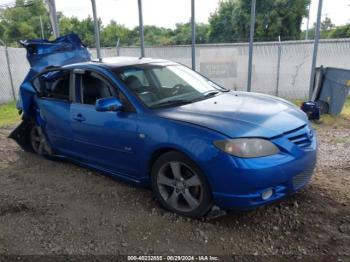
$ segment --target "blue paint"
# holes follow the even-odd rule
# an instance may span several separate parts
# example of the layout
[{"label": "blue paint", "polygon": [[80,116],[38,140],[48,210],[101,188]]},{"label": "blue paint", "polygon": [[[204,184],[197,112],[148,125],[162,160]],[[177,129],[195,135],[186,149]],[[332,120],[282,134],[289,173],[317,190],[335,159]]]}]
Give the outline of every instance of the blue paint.
[{"label": "blue paint", "polygon": [[102,112],[113,111],[119,111],[123,108],[123,104],[122,103],[118,98],[114,97],[110,97],[106,98],[99,99],[96,101],[96,105],[95,107],[96,111]]},{"label": "blue paint", "polygon": [[[116,98],[104,99],[97,102],[97,106],[78,103],[81,95],[76,92],[73,102],[66,102],[38,97],[27,78],[21,86],[20,92],[21,100],[20,104],[26,115],[38,118],[52,148],[60,156],[81,164],[134,183],[149,185],[152,156],[161,150],[178,150],[196,162],[208,180],[215,204],[226,209],[237,208],[241,209],[252,208],[269,203],[295,192],[307,184],[316,162],[317,143],[316,138],[305,114],[294,105],[282,99],[261,94],[220,90],[219,94],[203,100],[183,105],[166,108],[150,109],[116,76],[115,70],[124,67],[140,65],[148,65],[167,66],[175,63],[163,60],[128,58],[121,58],[100,63],[85,62],[88,58],[81,45],[70,45],[79,51],[57,52],[57,48],[66,41],[71,42],[73,38],[62,39],[46,50],[45,42],[28,41],[27,46],[38,44],[38,57],[33,53],[27,54],[35,72],[43,70],[44,66],[51,64],[51,57],[55,58],[52,65],[64,65],[63,70],[90,70],[102,76],[129,101],[133,108],[133,112],[121,111],[120,100]],[[243,137],[267,139],[277,147],[281,152],[270,156],[251,158],[242,158],[227,154],[216,147],[214,141]],[[273,196],[267,200],[261,199],[261,193],[268,188],[273,188]],[[297,184],[295,177],[306,174],[302,184]],[[79,60],[79,56],[83,61],[70,65],[71,60]],[[111,105],[116,110],[107,110]]]}]

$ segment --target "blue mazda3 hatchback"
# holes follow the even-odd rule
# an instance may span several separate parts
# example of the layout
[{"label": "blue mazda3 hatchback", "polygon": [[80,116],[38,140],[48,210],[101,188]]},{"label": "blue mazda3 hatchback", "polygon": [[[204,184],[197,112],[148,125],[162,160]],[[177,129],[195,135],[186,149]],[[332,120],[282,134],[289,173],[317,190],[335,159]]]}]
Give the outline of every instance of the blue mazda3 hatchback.
[{"label": "blue mazda3 hatchback", "polygon": [[317,144],[315,134],[305,114],[294,105],[280,98],[262,94],[232,91],[221,87],[201,75],[178,63],[156,59],[125,57],[110,58],[91,62],[90,54],[75,35],[68,35],[51,42],[43,40],[29,40],[21,43],[26,47],[31,69],[20,88],[20,99],[18,106],[24,121],[9,135],[25,149],[46,156],[63,158],[133,183],[150,186],[162,207],[182,215],[192,217],[202,217],[214,209],[248,209],[267,204],[284,197],[304,187],[310,180],[315,165]]}]

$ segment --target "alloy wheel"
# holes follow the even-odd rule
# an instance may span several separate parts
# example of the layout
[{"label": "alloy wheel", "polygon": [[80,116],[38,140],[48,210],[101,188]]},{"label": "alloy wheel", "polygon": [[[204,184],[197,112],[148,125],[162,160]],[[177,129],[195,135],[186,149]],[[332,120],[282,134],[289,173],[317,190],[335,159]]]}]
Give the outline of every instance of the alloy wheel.
[{"label": "alloy wheel", "polygon": [[35,153],[40,154],[38,155],[51,154],[51,149],[48,145],[45,137],[41,129],[42,128],[36,127],[38,126],[33,126],[31,130],[30,137],[31,145]]},{"label": "alloy wheel", "polygon": [[159,170],[157,177],[157,185],[161,196],[167,204],[176,210],[184,212],[190,212],[198,208],[202,200],[203,196],[203,186],[201,181],[199,177],[189,166],[182,162],[176,161],[178,162],[168,162],[163,165]]}]

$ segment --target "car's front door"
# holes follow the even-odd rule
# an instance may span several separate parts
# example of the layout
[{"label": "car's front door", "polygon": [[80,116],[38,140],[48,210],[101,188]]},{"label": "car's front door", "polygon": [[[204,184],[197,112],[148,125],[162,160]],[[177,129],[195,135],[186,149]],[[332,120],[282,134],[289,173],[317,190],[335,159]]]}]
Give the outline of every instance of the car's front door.
[{"label": "car's front door", "polygon": [[44,73],[33,80],[32,83],[35,88],[38,92],[36,99],[36,102],[38,106],[38,120],[52,147],[56,154],[64,154],[71,155],[72,131],[70,125],[70,111],[72,95],[70,91],[70,70],[58,70]]},{"label": "car's front door", "polygon": [[107,171],[135,177],[139,176],[135,155],[138,151],[137,144],[138,139],[137,130],[137,114],[131,110],[124,110],[116,112],[98,112],[95,108],[95,103],[97,99],[113,96],[121,97],[122,95],[116,86],[112,85],[105,77],[95,72],[85,70],[75,74],[76,96],[76,100],[71,106],[70,120],[74,135],[74,139],[77,155],[80,159],[90,165],[94,165]]}]

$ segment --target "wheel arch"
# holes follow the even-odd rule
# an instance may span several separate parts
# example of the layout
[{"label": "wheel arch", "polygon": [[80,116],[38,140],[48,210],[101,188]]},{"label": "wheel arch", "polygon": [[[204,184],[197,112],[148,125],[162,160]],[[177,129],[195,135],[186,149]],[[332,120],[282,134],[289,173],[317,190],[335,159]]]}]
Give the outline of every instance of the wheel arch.
[{"label": "wheel arch", "polygon": [[185,156],[193,162],[194,162],[201,172],[206,178],[211,188],[209,179],[206,175],[205,169],[204,171],[202,167],[191,153],[187,151],[182,149],[175,146],[165,146],[158,148],[152,152],[151,156],[148,161],[147,166],[148,169],[147,170],[148,176],[151,177],[151,173],[153,165],[158,158],[163,155],[169,152],[177,152]]},{"label": "wheel arch", "polygon": [[[148,173],[153,190],[157,196],[159,193],[155,187],[156,180],[152,176],[152,167],[155,162],[162,156],[167,153],[171,152],[178,153],[182,155],[187,159],[194,164],[199,174],[196,172],[202,182],[204,192],[207,192],[203,198],[207,200],[208,205],[205,205],[205,208],[202,207],[200,213],[193,215],[186,214],[186,216],[197,217],[201,217],[208,213],[214,204],[213,199],[213,193],[211,185],[206,174],[203,169],[198,163],[198,161],[194,160],[189,154],[178,148],[174,147],[162,147],[155,150],[152,154],[148,164],[149,166],[149,171]],[[173,210],[166,207],[163,202],[162,206],[169,210],[175,212],[179,212]],[[158,200],[162,202],[158,196]]]},{"label": "wheel arch", "polygon": [[188,155],[178,149],[174,147],[166,146],[167,147],[156,148],[158,149],[154,150],[150,157],[148,161],[148,175],[151,176],[151,172],[153,165],[158,158],[162,155],[169,152],[174,151],[181,153],[187,156],[188,158]]}]

